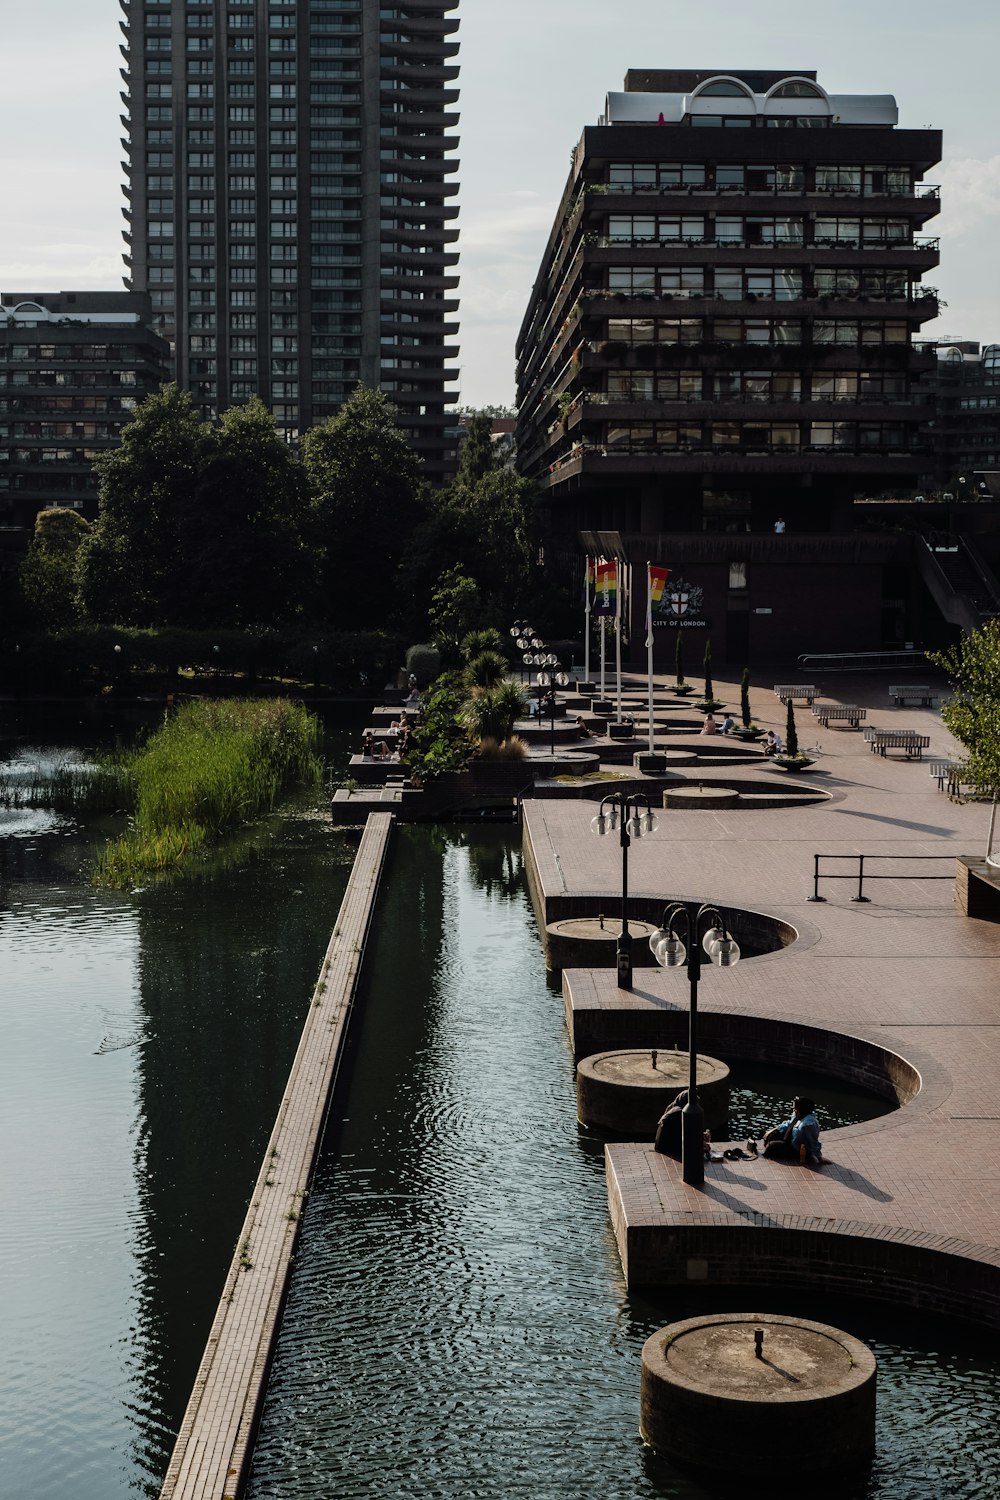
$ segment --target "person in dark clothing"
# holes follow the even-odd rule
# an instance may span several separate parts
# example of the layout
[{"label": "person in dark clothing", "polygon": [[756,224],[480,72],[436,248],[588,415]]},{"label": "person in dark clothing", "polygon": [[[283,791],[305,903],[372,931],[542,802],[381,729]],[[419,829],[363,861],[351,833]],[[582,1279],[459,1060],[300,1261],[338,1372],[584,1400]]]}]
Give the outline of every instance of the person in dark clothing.
[{"label": "person in dark clothing", "polygon": [[[682,1156],[682,1113],[689,1100],[689,1090],[683,1090],[677,1094],[661,1117],[657,1125],[654,1141],[655,1150],[676,1160],[680,1160]],[[707,1152],[710,1144],[710,1133],[706,1130],[704,1134],[704,1145]]]}]

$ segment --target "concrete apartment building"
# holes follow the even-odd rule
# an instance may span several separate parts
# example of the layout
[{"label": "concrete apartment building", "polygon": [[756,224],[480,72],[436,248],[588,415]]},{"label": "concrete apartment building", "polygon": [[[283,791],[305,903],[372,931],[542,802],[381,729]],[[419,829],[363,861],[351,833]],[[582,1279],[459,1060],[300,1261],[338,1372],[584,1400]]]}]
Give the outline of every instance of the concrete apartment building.
[{"label": "concrete apartment building", "polygon": [[208,416],[258,393],[291,437],[335,411],[359,381],[382,388],[394,401],[431,480],[443,479],[455,460],[446,409],[457,378],[457,161],[458,0],[122,0],[130,285],[152,297],[155,318],[173,348],[176,375]]},{"label": "concrete apartment building", "polygon": [[54,506],[74,508],[92,520],[97,516],[97,483],[91,461],[118,443],[121,427],[130,421],[136,404],[161,385],[168,375],[169,347],[152,329],[149,297],[136,293],[71,291],[55,293],[0,293],[0,527],[17,551],[23,548],[32,531],[38,510]]},{"label": "concrete apartment building", "polygon": [[[920,543],[899,524],[917,491],[932,479],[933,350],[915,347],[914,334],[939,311],[935,292],[924,280],[938,263],[938,240],[925,228],[939,210],[938,189],[924,179],[942,155],[939,131],[900,128],[893,97],[830,94],[812,72],[633,70],[579,141],[518,342],[519,464],[541,486],[549,552],[574,568],[585,550],[618,551],[636,563],[664,560],[701,601],[699,617],[684,620],[711,632],[716,653],[734,662],[804,650],[874,649],[926,636],[942,620],[912,557]],[[673,633],[665,628],[657,634],[665,657]]]}]

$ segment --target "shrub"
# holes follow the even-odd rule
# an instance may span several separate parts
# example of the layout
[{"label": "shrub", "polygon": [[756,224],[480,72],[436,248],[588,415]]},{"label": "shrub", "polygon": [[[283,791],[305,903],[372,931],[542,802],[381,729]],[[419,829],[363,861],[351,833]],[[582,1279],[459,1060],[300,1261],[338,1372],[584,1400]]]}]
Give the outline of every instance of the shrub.
[{"label": "shrub", "polygon": [[508,663],[500,653],[493,651],[483,651],[469,661],[464,674],[464,683],[471,692],[496,687],[506,680],[508,672]]},{"label": "shrub", "polygon": [[433,682],[440,672],[441,660],[440,650],[434,645],[424,643],[412,645],[407,649],[405,661],[407,671],[417,677],[419,683],[426,684]]},{"label": "shrub", "polygon": [[484,652],[495,652],[507,659],[508,651],[507,643],[501,633],[496,629],[491,627],[472,631],[465,635],[460,643],[460,649],[463,659],[468,662]]}]

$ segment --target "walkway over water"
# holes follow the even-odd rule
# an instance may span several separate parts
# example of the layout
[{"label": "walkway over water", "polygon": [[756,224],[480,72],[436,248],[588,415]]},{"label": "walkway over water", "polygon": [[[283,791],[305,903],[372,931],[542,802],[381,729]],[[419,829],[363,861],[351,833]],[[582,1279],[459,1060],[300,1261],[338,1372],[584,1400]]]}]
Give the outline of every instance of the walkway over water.
[{"label": "walkway over water", "polygon": [[[637,898],[708,900],[767,912],[795,926],[801,935],[789,948],[741,963],[732,971],[705,970],[701,987],[702,1043],[717,1055],[768,1056],[836,1076],[856,1076],[863,1063],[886,1053],[883,1086],[919,1075],[919,1092],[897,1112],[824,1136],[830,1163],[819,1172],[767,1162],[727,1162],[708,1167],[703,1190],[683,1186],[677,1165],[643,1144],[612,1145],[607,1152],[609,1199],[621,1259],[630,1287],[698,1280],[752,1286],[807,1285],[925,1306],[1000,1326],[1000,999],[1000,925],[969,919],[956,908],[948,881],[884,880],[868,888],[871,905],[850,905],[850,883],[826,885],[827,904],[809,905],[814,853],[971,855],[983,848],[990,810],[980,804],[956,805],[938,791],[924,764],[872,757],[859,734],[840,728],[822,732],[822,754],[802,778],[834,794],[829,804],[789,811],[663,812],[657,833],[632,843],[629,886]],[[622,1046],[683,1044],[687,1031],[686,975],[637,969],[633,991],[621,992],[609,970],[576,969],[562,975],[567,1017],[578,1054]],[[551,920],[574,896],[603,896],[612,912],[622,876],[617,840],[593,837],[588,802],[525,803],[525,837],[540,905]],[[879,709],[882,720],[929,732],[936,752],[955,753],[951,740],[934,712]],[[782,727],[781,709],[760,692],[754,705],[758,722]],[[884,687],[872,680],[875,707],[885,703]]]},{"label": "walkway over water", "polygon": [[224,1500],[243,1491],[251,1441],[262,1399],[294,1256],[304,1201],[309,1187],[336,1074],[394,819],[373,816],[368,820],[316,987],[286,1088],[161,1493],[161,1500]]}]

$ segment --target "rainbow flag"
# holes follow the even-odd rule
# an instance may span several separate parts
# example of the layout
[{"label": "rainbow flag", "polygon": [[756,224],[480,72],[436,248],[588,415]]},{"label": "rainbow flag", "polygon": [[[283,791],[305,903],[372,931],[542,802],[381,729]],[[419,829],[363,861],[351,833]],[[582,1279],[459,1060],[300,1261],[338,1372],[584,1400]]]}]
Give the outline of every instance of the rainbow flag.
[{"label": "rainbow flag", "polygon": [[649,571],[650,597],[650,603],[654,606],[658,605],[662,597],[667,579],[671,570],[663,567],[650,566]]},{"label": "rainbow flag", "polygon": [[595,576],[596,594],[593,614],[615,618],[618,613],[618,564],[615,560],[608,561],[602,560],[597,562]]}]

